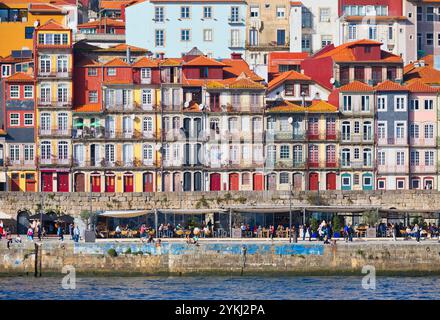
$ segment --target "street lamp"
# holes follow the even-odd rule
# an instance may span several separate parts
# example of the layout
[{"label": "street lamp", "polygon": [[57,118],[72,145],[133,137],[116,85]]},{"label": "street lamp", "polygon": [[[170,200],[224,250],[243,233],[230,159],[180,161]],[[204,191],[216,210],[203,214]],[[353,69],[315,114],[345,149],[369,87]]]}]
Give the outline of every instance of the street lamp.
[{"label": "street lamp", "polygon": [[292,243],[292,183],[290,183],[289,186],[289,243]]}]

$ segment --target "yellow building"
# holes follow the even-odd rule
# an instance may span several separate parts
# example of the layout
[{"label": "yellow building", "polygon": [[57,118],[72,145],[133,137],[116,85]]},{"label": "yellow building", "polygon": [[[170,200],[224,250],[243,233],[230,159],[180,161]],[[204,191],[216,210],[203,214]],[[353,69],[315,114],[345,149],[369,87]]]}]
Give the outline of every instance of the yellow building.
[{"label": "yellow building", "polygon": [[72,31],[53,20],[51,20],[36,29],[35,58],[35,66],[37,81],[36,95],[37,99],[37,126],[38,130],[37,141],[37,155],[40,174],[40,183],[39,190],[46,192],[68,192],[71,188],[71,178],[70,174],[71,158],[72,98],[72,66],[73,60]]},{"label": "yellow building", "polygon": [[35,27],[46,23],[51,20],[64,25],[68,24],[67,17],[69,13],[60,6],[48,2],[50,1],[34,0],[2,0],[0,3],[0,40],[0,56],[4,57],[10,54],[12,50],[32,50],[33,46],[33,36]]}]

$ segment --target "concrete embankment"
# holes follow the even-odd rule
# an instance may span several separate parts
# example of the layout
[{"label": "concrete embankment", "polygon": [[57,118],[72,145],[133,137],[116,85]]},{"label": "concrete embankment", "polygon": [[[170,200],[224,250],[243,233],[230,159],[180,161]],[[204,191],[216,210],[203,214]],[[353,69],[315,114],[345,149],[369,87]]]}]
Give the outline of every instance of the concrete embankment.
[{"label": "concrete embankment", "polygon": [[[349,243],[340,242],[336,245],[324,245],[320,243],[298,243],[294,244],[275,242],[242,243],[234,242],[203,242],[199,246],[189,245],[183,242],[163,242],[159,248],[153,244],[104,242],[92,243],[63,243],[49,242],[43,244],[36,263],[34,243],[13,244],[9,250],[4,245],[0,250],[0,275],[34,275],[35,269],[41,267],[42,275],[61,274],[64,266],[73,266],[77,274],[90,275],[191,275],[198,274],[229,275],[253,275],[257,274],[274,275],[286,274],[297,275],[323,275],[360,274],[363,266],[370,265],[375,267],[377,274],[440,274],[440,244],[432,242],[418,243],[413,242]],[[109,249],[115,249],[117,256],[109,255]]]}]

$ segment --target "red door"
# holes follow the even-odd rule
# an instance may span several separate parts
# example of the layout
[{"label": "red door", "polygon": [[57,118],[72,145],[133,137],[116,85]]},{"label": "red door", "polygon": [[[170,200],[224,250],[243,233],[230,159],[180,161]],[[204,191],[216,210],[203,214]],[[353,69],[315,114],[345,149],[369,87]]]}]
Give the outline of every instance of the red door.
[{"label": "red door", "polygon": [[58,192],[69,192],[69,174],[67,173],[58,173],[57,176],[57,188]]},{"label": "red door", "polygon": [[315,191],[318,190],[318,173],[310,173],[309,178],[309,190]]},{"label": "red door", "polygon": [[263,175],[259,173],[255,173],[253,176],[253,190],[263,190]]},{"label": "red door", "polygon": [[106,176],[105,177],[105,186],[106,192],[109,192],[114,193],[115,191],[115,176],[113,175],[108,175]]},{"label": "red door", "polygon": [[29,174],[26,174],[26,181],[25,179],[26,184],[25,189],[26,187],[26,192],[35,192],[35,174],[31,173],[27,173]]},{"label": "red door", "polygon": [[75,174],[75,180],[74,184],[75,186],[75,192],[84,192],[85,190],[85,177],[84,173],[79,173]]},{"label": "red door", "polygon": [[133,175],[125,175],[124,178],[124,192],[133,192]]},{"label": "red door", "polygon": [[334,173],[327,173],[326,178],[326,190],[336,190],[336,174]]},{"label": "red door", "polygon": [[101,187],[100,183],[101,181],[101,177],[99,176],[93,176],[91,177],[92,181],[92,192],[101,192]]},{"label": "red door", "polygon": [[153,174],[151,173],[144,173],[143,178],[144,192],[153,192]]},{"label": "red door", "polygon": [[213,191],[220,191],[221,189],[221,175],[218,173],[214,173],[210,175],[210,190]]},{"label": "red door", "polygon": [[19,179],[20,181],[19,174],[17,173],[12,173],[11,176],[11,191],[20,191],[20,188],[19,183],[20,185]]},{"label": "red door", "polygon": [[52,192],[53,190],[53,182],[52,173],[43,173],[41,174],[42,182],[42,191],[45,192]]},{"label": "red door", "polygon": [[237,173],[231,173],[229,176],[229,190],[234,191],[238,191],[239,189],[239,174]]}]

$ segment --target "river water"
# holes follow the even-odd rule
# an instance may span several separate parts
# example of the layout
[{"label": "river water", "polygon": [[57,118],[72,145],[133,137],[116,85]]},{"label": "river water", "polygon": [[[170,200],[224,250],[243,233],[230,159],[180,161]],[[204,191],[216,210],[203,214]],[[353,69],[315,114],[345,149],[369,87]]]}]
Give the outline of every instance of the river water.
[{"label": "river water", "polygon": [[241,277],[164,277],[77,277],[75,289],[63,289],[61,277],[45,277],[41,278],[25,277],[18,277],[0,278],[0,299],[18,299],[59,300],[82,299],[92,300],[131,299],[143,299],[147,300],[162,299],[174,300],[185,299],[195,300],[216,299],[220,300],[287,299],[352,299],[356,300],[375,299],[440,299],[440,277],[377,277],[375,290],[366,290],[362,288],[362,277],[353,276],[325,277],[253,277],[249,276]]}]

